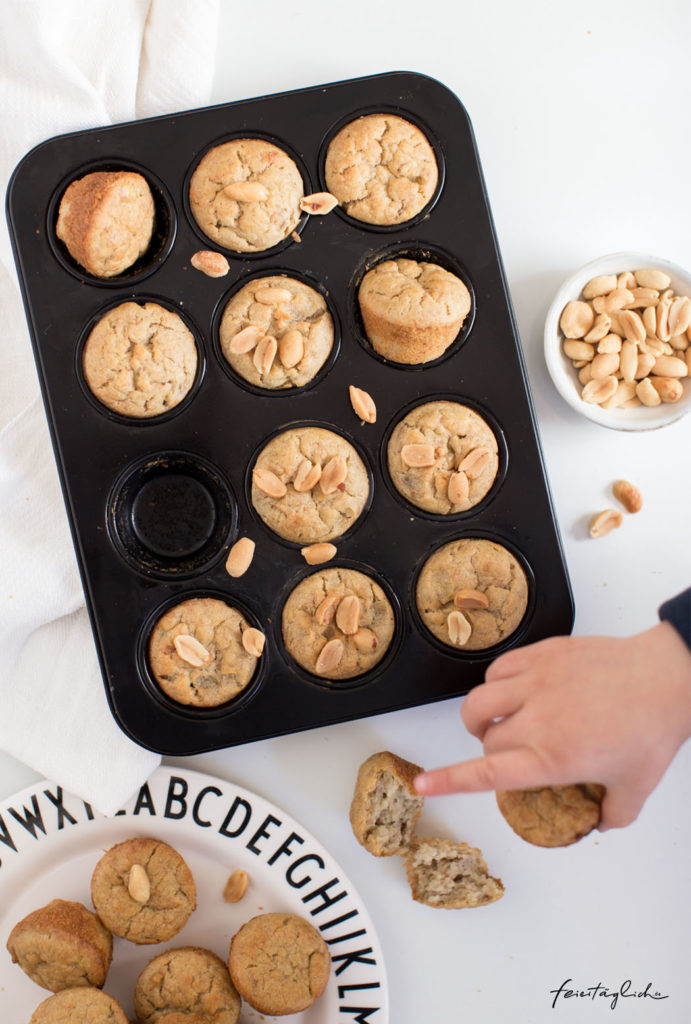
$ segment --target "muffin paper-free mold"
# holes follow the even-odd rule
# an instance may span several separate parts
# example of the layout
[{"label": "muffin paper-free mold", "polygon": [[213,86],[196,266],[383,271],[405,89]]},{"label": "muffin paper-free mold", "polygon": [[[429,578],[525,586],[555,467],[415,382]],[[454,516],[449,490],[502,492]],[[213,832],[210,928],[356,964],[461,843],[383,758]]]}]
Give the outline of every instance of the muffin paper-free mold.
[{"label": "muffin paper-free mold", "polygon": [[[57,137],[35,148],[19,163],[8,188],[8,218],[44,402],[108,700],[118,724],[138,743],[165,754],[191,754],[461,695],[483,680],[486,668],[499,650],[571,631],[573,600],[547,483],[520,345],[470,122],[459,99],[439,82],[418,74],[395,72]],[[280,624],[283,605],[293,585],[321,566],[306,566],[298,547],[272,534],[248,505],[247,479],[257,453],[271,436],[297,423],[316,422],[352,440],[371,474],[371,499],[352,529],[335,541],[337,556],[323,567],[342,565],[366,570],[390,592],[397,621],[392,649],[370,673],[333,685],[300,669],[283,647]],[[440,183],[423,213],[400,225],[381,227],[357,221],[341,211],[301,218],[294,235],[265,252],[235,253],[206,240],[190,213],[186,189],[195,167],[209,147],[233,137],[264,137],[296,158],[307,192],[324,190],[323,167],[327,141],[349,120],[373,112],[394,112],[425,130],[438,158]],[[178,406],[161,416],[139,420],[112,414],[87,393],[78,357],[87,329],[104,309],[124,301],[159,301],[191,324],[199,351],[199,373],[191,392]],[[252,275],[291,274],[320,289],[335,320],[335,349],[315,379],[303,388],[265,392],[235,378],[218,350],[217,328],[227,297]],[[386,469],[385,443],[393,426],[411,406],[441,397],[464,402],[486,415],[500,442],[500,476],[478,507],[458,516],[431,515],[415,508],[394,491]],[[424,628],[415,609],[414,587],[421,565],[433,551],[461,535],[495,539],[519,557],[529,576],[529,605],[519,629],[498,649],[468,653],[444,647]],[[237,607],[266,634],[266,644],[247,692],[217,709],[178,706],[158,690],[146,662],[148,635],[161,611],[187,598],[212,594]],[[416,367],[391,363],[376,355],[362,336],[355,289],[365,270],[391,255],[424,256],[459,274],[470,290],[473,308],[460,334],[440,359]],[[155,241],[139,262],[117,278],[97,279],[79,269],[54,234],[59,199],[69,182],[90,170],[137,169],[151,184],[156,206]],[[225,554],[241,535],[256,541],[255,557],[245,575],[232,579],[225,570]],[[201,248],[224,252],[231,267],[226,277],[211,278],[192,268],[190,258]],[[367,391],[377,404],[376,424],[360,423],[350,404],[350,384]]]}]

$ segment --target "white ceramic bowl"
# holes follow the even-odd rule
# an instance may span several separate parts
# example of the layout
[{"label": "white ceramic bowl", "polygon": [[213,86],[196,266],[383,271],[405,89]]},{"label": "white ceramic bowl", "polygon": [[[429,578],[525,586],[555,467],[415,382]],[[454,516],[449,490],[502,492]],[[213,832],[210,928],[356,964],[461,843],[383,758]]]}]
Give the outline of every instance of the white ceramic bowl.
[{"label": "white ceramic bowl", "polygon": [[548,371],[558,391],[574,410],[600,425],[615,429],[633,431],[655,429],[675,421],[691,410],[691,377],[683,379],[684,393],[676,403],[662,403],[658,406],[608,410],[586,402],[580,396],[582,388],[572,362],[563,354],[559,324],[561,313],[568,301],[578,299],[585,284],[595,276],[647,268],[659,269],[669,274],[675,294],[691,296],[691,274],[673,263],[647,254],[632,252],[621,252],[602,257],[586,264],[567,279],[558,290],[547,314],[544,335],[544,352]]}]

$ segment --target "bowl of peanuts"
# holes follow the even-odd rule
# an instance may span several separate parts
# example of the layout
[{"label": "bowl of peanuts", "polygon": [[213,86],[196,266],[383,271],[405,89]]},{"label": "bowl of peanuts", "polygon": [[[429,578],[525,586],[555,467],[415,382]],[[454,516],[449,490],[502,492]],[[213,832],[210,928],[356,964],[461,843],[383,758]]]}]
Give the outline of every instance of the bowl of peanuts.
[{"label": "bowl of peanuts", "polygon": [[573,409],[595,422],[610,428],[631,431],[654,429],[675,421],[691,409],[691,273],[670,262],[647,254],[622,252],[605,256],[586,264],[564,282],[549,308],[545,325],[544,348],[548,371],[559,392]]}]

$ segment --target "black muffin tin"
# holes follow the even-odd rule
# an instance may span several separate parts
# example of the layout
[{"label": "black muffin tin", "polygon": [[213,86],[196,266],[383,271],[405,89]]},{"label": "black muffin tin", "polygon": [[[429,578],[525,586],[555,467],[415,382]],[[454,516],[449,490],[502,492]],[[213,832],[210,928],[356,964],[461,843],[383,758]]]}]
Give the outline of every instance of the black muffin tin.
[{"label": "black muffin tin", "polygon": [[[391,73],[58,137],[37,147],[18,165],[8,191],[8,217],[49,424],[110,707],[120,726],[138,743],[163,753],[189,754],[456,696],[480,682],[491,659],[508,647],[572,630],[573,602],[542,460],[523,359],[471,126],[465,109],[454,94],[434,79],[411,73]],[[249,504],[249,477],[255,454],[272,434],[297,422],[317,422],[346,436],[362,454],[372,477],[371,505],[337,545],[335,564],[361,568],[383,584],[397,615],[392,648],[373,671],[355,680],[331,684],[300,669],[281,646],[281,607],[293,586],[317,567],[306,567],[298,548],[269,532]],[[231,272],[215,280],[191,268],[190,258],[199,248],[220,249],[202,234],[189,214],[188,178],[208,148],[232,137],[257,136],[271,140],[294,157],[304,177],[304,193],[326,190],[322,169],[328,140],[349,120],[369,112],[393,112],[420,125],[436,151],[440,183],[425,211],[404,225],[380,228],[355,221],[338,208],[326,216],[302,217],[294,238],[264,252],[245,256],[227,252]],[[187,400],[156,419],[132,421],[111,413],[94,400],[81,378],[80,351],[89,328],[106,308],[125,300],[157,301],[179,312],[195,335],[200,355],[199,377]],[[336,338],[333,355],[313,383],[301,390],[261,391],[238,380],[219,355],[217,327],[227,296],[253,274],[292,274],[320,288],[334,319]],[[433,516],[408,504],[394,489],[386,471],[385,441],[405,408],[434,398],[453,398],[483,413],[499,437],[500,467],[496,483],[481,504],[463,515]],[[457,537],[485,537],[505,545],[523,562],[530,584],[529,608],[517,632],[503,645],[476,654],[446,647],[428,633],[415,611],[414,586],[421,565],[434,549]],[[192,596],[214,596],[231,602],[268,635],[253,681],[238,699],[211,711],[188,708],[171,702],[151,679],[146,655],[149,630],[163,610]],[[364,336],[355,296],[365,269],[392,255],[424,257],[457,272],[470,287],[474,305],[462,333],[442,358],[421,367],[388,363],[373,352]],[[72,261],[54,232],[59,199],[68,183],[90,170],[136,168],[148,179],[156,199],[157,227],[150,251],[129,272],[108,281],[89,277]],[[223,568],[230,544],[245,534],[257,541],[255,559],[245,576],[233,580]],[[349,403],[350,383],[371,392],[379,412],[376,425],[360,424]]]}]

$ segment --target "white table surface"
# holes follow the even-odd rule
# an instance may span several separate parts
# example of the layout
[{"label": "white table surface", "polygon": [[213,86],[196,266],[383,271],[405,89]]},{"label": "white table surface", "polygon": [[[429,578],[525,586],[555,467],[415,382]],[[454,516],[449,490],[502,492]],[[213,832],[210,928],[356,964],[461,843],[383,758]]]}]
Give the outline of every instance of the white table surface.
[{"label": "white table surface", "polygon": [[[684,0],[560,3],[461,0],[455,4],[352,2],[346,6],[264,0],[254,4],[222,3],[213,102],[219,103],[393,70],[411,70],[437,77],[460,96],[473,122],[527,364],[554,499],[575,595],[577,633],[627,635],[655,623],[658,604],[690,583],[691,416],[661,431],[629,435],[595,426],[573,412],[552,388],[541,353],[543,320],[553,293],[569,272],[597,255],[626,249],[649,252],[691,267],[691,133],[689,129],[691,8]],[[498,904],[475,910],[437,911],[412,902],[397,858],[374,860],[354,841],[346,815],[359,762],[375,750],[391,749],[428,767],[474,756],[480,748],[460,724],[458,699],[438,704],[169,762],[237,781],[282,807],[325,843],[361,892],[381,938],[390,986],[392,1024],[435,1021],[492,1024],[510,1019],[529,1024],[551,1021],[684,1022],[691,1019],[688,954],[691,938],[691,747],[685,744],[635,824],[560,850],[540,850],[517,839],[502,819],[490,794],[427,800],[420,830],[462,839],[482,848],[492,874],[502,876],[507,894]],[[619,476],[635,481],[644,493],[644,510],[602,541],[590,540],[586,527],[593,512],[611,504],[610,483]],[[615,991],[629,978],[634,992],[651,984],[667,999],[623,998],[612,1012],[609,999],[561,998],[553,1009],[551,991],[568,978],[581,990],[599,983]],[[0,799],[36,780],[35,772],[0,753]]]}]

